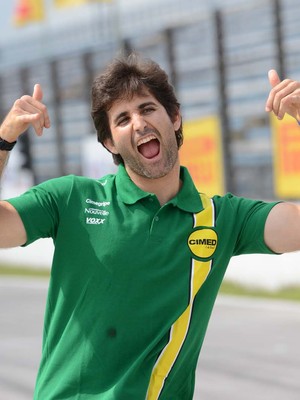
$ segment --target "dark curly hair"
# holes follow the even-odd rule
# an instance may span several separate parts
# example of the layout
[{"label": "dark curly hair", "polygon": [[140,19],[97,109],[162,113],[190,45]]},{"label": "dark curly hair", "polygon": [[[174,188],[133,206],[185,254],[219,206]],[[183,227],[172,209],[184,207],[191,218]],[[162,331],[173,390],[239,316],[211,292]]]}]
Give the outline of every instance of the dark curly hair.
[{"label": "dark curly hair", "polygon": [[[107,69],[94,80],[92,87],[92,96],[91,113],[97,133],[98,140],[103,146],[106,139],[112,139],[107,112],[116,100],[125,99],[130,99],[136,94],[141,95],[147,87],[147,89],[165,109],[171,120],[173,121],[178,113],[180,106],[175,94],[174,89],[169,82],[166,72],[155,62],[149,59],[144,59],[133,53],[128,56],[117,59],[110,64]],[[180,128],[175,132],[178,148],[182,145],[183,141],[182,122]],[[118,154],[112,154],[115,164],[123,163],[122,157]]]}]

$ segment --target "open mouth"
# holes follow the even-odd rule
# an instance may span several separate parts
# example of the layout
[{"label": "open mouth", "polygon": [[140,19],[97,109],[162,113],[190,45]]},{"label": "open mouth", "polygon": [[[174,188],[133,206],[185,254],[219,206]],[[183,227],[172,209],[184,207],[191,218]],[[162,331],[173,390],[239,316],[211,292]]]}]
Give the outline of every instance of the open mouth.
[{"label": "open mouth", "polygon": [[155,157],[159,154],[160,150],[160,143],[155,136],[148,136],[148,137],[141,139],[138,143],[138,150],[141,155],[145,158],[147,159],[151,159]]}]

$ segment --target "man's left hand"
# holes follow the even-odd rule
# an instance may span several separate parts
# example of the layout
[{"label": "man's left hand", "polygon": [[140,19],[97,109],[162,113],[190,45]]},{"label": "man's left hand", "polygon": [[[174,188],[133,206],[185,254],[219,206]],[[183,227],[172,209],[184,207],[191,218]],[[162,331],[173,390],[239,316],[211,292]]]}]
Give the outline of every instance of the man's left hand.
[{"label": "man's left hand", "polygon": [[283,119],[285,113],[289,114],[297,120],[300,125],[300,82],[289,79],[282,80],[281,82],[278,73],[274,70],[270,70],[268,74],[269,81],[272,88],[269,94],[266,104],[265,110],[268,112],[272,112],[276,115],[279,120]]}]

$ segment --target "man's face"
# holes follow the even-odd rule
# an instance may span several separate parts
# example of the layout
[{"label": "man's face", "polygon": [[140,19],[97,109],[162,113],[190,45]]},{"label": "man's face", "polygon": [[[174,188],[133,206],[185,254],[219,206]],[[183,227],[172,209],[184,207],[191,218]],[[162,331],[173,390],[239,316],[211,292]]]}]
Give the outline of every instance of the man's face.
[{"label": "man's face", "polygon": [[171,120],[165,109],[146,89],[143,95],[137,95],[129,100],[122,100],[115,102],[108,112],[108,116],[112,139],[107,139],[104,144],[113,154],[120,154],[124,161],[125,167],[132,178],[132,173],[147,178],[154,179],[162,177],[168,174],[178,162],[178,148],[176,140],[175,131],[179,129],[181,122],[181,118],[179,114],[174,117],[174,121]]}]

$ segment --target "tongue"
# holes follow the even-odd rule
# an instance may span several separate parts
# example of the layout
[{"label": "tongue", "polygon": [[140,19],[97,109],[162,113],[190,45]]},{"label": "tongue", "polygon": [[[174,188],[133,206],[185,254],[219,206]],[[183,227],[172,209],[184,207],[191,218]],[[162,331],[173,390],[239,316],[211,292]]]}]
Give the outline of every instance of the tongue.
[{"label": "tongue", "polygon": [[156,140],[152,140],[148,142],[139,146],[139,151],[145,158],[150,159],[158,155],[159,151],[159,142]]}]

